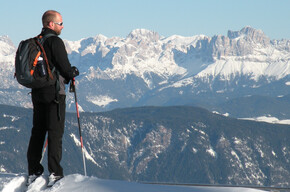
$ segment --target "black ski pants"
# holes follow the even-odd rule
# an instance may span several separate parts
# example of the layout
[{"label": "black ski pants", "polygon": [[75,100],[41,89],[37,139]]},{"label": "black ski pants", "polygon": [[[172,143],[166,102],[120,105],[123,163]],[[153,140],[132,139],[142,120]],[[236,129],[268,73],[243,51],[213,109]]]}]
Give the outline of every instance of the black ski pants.
[{"label": "black ski pants", "polygon": [[[49,92],[43,91],[32,91],[33,113],[33,125],[29,144],[27,153],[28,165],[28,169],[29,175],[36,174],[40,172],[43,172],[43,168],[40,162],[42,156],[42,152],[45,140],[46,133],[48,133],[48,169],[49,173],[54,173],[58,176],[63,176],[63,169],[60,162],[62,158],[62,139],[64,131],[65,113],[66,104],[65,103],[65,95],[59,95],[59,107],[55,100],[55,95],[47,90]],[[60,119],[58,115],[58,114],[60,114]]]}]

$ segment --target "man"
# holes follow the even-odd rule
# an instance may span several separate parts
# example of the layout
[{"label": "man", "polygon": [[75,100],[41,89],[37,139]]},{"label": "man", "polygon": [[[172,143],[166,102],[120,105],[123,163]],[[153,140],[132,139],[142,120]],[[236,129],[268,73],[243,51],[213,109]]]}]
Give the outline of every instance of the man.
[{"label": "man", "polygon": [[[40,35],[44,36],[48,34],[55,34],[46,39],[43,45],[51,70],[54,66],[59,73],[59,84],[37,89],[32,89],[33,117],[33,127],[27,153],[29,178],[28,176],[27,185],[31,184],[32,182],[44,172],[44,169],[40,162],[42,154],[42,150],[45,139],[46,133],[48,133],[48,170],[50,174],[49,179],[48,186],[52,186],[57,181],[63,177],[63,169],[60,164],[62,156],[62,137],[64,132],[65,112],[66,105],[65,102],[65,84],[80,73],[76,67],[72,67],[69,62],[63,41],[58,37],[64,27],[62,17],[60,13],[51,9],[43,14],[42,19],[43,28]],[[61,87],[58,90],[57,87]]]}]

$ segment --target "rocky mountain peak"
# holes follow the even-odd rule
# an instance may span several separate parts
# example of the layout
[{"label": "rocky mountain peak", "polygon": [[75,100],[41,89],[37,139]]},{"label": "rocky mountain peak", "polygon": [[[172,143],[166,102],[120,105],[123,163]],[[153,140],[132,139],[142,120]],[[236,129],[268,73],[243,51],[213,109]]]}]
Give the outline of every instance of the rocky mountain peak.
[{"label": "rocky mountain peak", "polygon": [[261,30],[252,28],[253,27],[247,26],[238,31],[233,31],[229,30],[227,36],[219,35],[214,36],[211,40],[210,44],[210,48],[213,55],[213,57],[215,57],[219,59],[224,56],[243,56],[248,55],[253,53],[255,48],[261,47],[268,47],[270,44],[270,40]]},{"label": "rocky mountain peak", "polygon": [[259,43],[263,45],[268,45],[270,41],[270,39],[266,36],[262,30],[253,28],[249,26],[247,26],[238,31],[233,31],[229,30],[228,33],[228,38],[233,39],[240,38],[238,37],[243,37],[247,40],[251,40],[256,43]]},{"label": "rocky mountain peak", "polygon": [[159,40],[160,39],[160,35],[156,32],[145,29],[136,29],[132,31],[127,37],[127,39],[134,40],[138,41],[147,39],[147,40],[155,42]]},{"label": "rocky mountain peak", "polygon": [[4,36],[0,36],[0,42],[4,42],[8,44],[9,45],[14,46],[13,42],[12,41],[9,37],[8,35],[2,35]]},{"label": "rocky mountain peak", "polygon": [[0,57],[1,55],[3,56],[7,56],[14,53],[16,50],[16,48],[13,43],[11,39],[6,35],[2,36],[0,36]]}]

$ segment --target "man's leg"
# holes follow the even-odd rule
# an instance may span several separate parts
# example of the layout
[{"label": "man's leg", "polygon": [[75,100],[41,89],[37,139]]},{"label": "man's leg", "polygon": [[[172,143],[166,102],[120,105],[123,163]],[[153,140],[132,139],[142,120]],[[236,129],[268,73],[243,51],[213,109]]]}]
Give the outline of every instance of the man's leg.
[{"label": "man's leg", "polygon": [[[63,176],[63,169],[61,165],[60,166],[60,162],[62,158],[62,139],[64,131],[65,113],[65,97],[64,95],[60,95],[59,104],[59,109],[57,104],[53,102],[50,106],[49,113],[49,117],[48,138],[48,169],[50,173],[54,173],[56,177],[57,176]],[[61,118],[60,120],[58,117],[58,110],[59,110]]]},{"label": "man's leg", "polygon": [[27,153],[28,167],[29,176],[30,175],[34,175],[32,174],[41,175],[43,172],[43,168],[41,164],[40,163],[42,152],[44,142],[46,133],[45,116],[45,112],[46,108],[44,104],[38,103],[39,104],[34,103],[33,112],[33,128],[32,128],[30,140]]}]

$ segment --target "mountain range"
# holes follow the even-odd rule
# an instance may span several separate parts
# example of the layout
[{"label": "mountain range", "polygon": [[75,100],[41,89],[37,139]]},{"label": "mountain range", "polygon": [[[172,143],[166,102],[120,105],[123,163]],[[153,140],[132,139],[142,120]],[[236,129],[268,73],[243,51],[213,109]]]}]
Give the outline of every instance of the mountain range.
[{"label": "mountain range", "polygon": [[[85,150],[84,151],[88,175],[100,178],[147,182],[193,183],[206,184],[221,184],[247,186],[264,186],[289,187],[290,169],[289,165],[290,153],[290,132],[289,125],[282,125],[236,119],[213,113],[201,108],[186,106],[173,106],[169,107],[143,107],[116,109],[108,112],[88,113],[80,113],[80,119]],[[26,152],[31,129],[32,117],[32,110],[23,108],[0,105],[0,172],[5,173],[25,173],[27,169]],[[66,117],[66,124],[63,142],[63,157],[62,164],[64,168],[65,175],[76,173],[83,173],[83,164],[77,122],[77,117],[75,113],[68,113]],[[46,155],[42,164],[46,167]]]},{"label": "mountain range", "polygon": [[[237,109],[250,105],[256,97],[268,98],[261,100],[260,106],[264,106],[281,99],[289,107],[289,101],[290,81],[289,77],[290,69],[290,40],[271,40],[260,30],[247,26],[238,31],[229,30],[227,36],[217,35],[210,37],[203,35],[198,35],[187,37],[175,35],[168,37],[163,37],[156,32],[143,29],[133,30],[126,38],[116,37],[109,38],[102,35],[82,39],[78,41],[72,41],[64,40],[71,64],[77,66],[81,73],[77,80],[77,87],[80,109],[89,112],[107,111],[118,108],[144,106],[162,106],[185,105],[199,106],[211,110],[215,110],[220,113],[227,113],[234,117],[245,117],[245,112],[239,114],[239,110],[229,109],[229,103],[235,102]],[[2,83],[0,87],[0,103],[16,106],[31,107],[31,102],[28,94],[29,90],[20,86],[13,77],[14,71],[14,59],[16,48],[8,36],[0,36],[0,79]],[[277,115],[277,112],[260,110],[260,112],[248,113],[248,117],[268,115],[268,116]],[[68,111],[74,111],[73,95],[68,94]],[[288,111],[282,113],[278,118],[289,118]],[[256,109],[256,104],[251,107]]]}]

